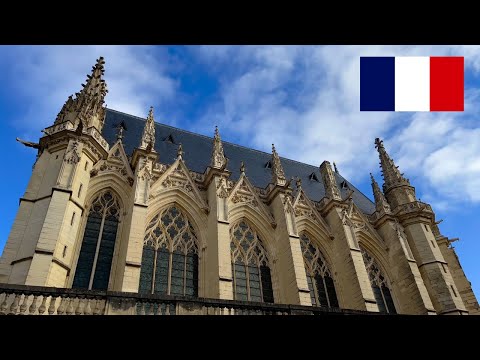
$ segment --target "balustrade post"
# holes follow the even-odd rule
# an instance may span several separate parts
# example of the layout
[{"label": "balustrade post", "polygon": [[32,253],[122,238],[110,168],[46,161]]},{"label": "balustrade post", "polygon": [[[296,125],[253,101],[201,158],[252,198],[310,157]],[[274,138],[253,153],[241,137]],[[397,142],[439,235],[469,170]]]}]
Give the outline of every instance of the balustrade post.
[{"label": "balustrade post", "polygon": [[37,304],[37,299],[38,295],[36,294],[34,294],[31,305],[30,304],[29,310],[29,314],[34,315],[37,309],[36,302]]},{"label": "balustrade post", "polygon": [[19,315],[24,315],[26,310],[27,310],[27,305],[28,299],[30,295],[29,295],[25,293],[23,294],[24,296],[23,301],[21,305],[20,306],[20,310]]}]

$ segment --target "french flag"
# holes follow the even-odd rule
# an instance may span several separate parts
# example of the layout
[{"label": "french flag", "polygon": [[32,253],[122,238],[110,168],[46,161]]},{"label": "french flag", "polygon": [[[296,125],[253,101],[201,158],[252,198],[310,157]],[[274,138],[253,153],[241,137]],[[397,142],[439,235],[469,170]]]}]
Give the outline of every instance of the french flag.
[{"label": "french flag", "polygon": [[360,57],[360,111],[464,111],[464,57],[453,56],[449,57],[435,57]]}]

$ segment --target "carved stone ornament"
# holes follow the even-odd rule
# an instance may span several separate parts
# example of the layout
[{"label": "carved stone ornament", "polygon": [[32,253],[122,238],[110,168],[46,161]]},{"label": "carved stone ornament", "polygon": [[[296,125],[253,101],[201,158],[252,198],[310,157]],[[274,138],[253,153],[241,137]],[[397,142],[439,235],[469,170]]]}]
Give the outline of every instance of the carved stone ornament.
[{"label": "carved stone ornament", "polygon": [[221,177],[219,180],[219,182],[216,188],[216,193],[219,198],[227,198],[229,194],[228,188],[227,185],[227,181],[225,177]]},{"label": "carved stone ornament", "polygon": [[64,158],[64,162],[69,164],[73,164],[73,165],[78,163],[80,159],[80,156],[78,152],[78,145],[79,145],[77,141],[74,141],[73,143],[72,141],[71,148],[65,153]]},{"label": "carved stone ornament", "polygon": [[150,107],[149,113],[147,118],[142,136],[140,147],[140,148],[145,149],[148,147],[154,148],[155,142],[155,125],[153,113],[153,107]]},{"label": "carved stone ornament", "polygon": [[227,161],[226,157],[225,157],[222,143],[219,132],[217,127],[215,127],[215,132],[213,141],[213,145],[211,159],[211,164],[210,164],[212,168],[221,169],[223,170],[226,167]]}]

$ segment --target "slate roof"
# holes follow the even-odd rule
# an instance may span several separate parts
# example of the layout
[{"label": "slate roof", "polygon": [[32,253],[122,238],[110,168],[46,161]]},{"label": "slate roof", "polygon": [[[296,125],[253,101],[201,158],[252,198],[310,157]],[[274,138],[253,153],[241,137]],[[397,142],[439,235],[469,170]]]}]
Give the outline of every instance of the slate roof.
[{"label": "slate roof", "polygon": [[[183,144],[184,160],[188,168],[196,172],[203,173],[210,162],[213,138],[197,134],[159,123],[155,123],[156,136],[155,149],[159,154],[159,162],[166,164],[171,164],[175,161],[179,142]],[[271,169],[264,166],[271,158],[271,154],[230,143],[222,141],[225,155],[229,160],[227,169],[232,172],[231,179],[235,181],[239,178],[240,162],[244,161],[246,169],[246,175],[253,185],[260,188],[265,188],[271,179]],[[135,147],[139,146],[146,119],[130,115],[107,108],[103,135],[111,146],[116,142],[116,126],[123,121],[126,127],[123,140],[124,148],[128,155],[132,154]],[[318,166],[314,166],[281,157],[281,161],[287,179],[299,176],[302,180],[302,188],[311,200],[318,201],[325,196],[325,191]],[[373,202],[339,174],[335,173],[337,183],[343,196],[348,193],[348,189],[342,189],[341,183],[345,180],[351,190],[355,190],[352,196],[355,204],[366,214],[371,214],[376,210]],[[309,179],[312,173],[316,174],[318,181]],[[173,138],[174,143],[167,141],[169,137]]]}]

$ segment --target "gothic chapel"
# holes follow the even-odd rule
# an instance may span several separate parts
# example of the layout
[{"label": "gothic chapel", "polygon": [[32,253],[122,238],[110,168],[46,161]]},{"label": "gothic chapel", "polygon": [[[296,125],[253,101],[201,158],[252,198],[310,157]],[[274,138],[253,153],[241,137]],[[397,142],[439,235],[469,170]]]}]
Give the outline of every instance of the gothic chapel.
[{"label": "gothic chapel", "polygon": [[431,206],[418,200],[414,188],[397,168],[380,139],[375,139],[384,179],[382,189],[372,175],[373,203],[326,161],[316,167],[280,157],[273,145],[271,154],[222,141],[217,127],[211,138],[155,122],[153,107],[149,111],[146,120],[107,108],[103,103],[108,89],[103,79],[105,62],[101,56],[97,61],[81,91],[68,98],[52,126],[45,128],[38,143],[17,139],[20,143],[37,149],[38,153],[26,191],[20,199],[19,208],[0,261],[0,314],[314,314],[382,313],[389,314],[480,314],[479,305],[451,244],[454,240],[442,235]]}]

